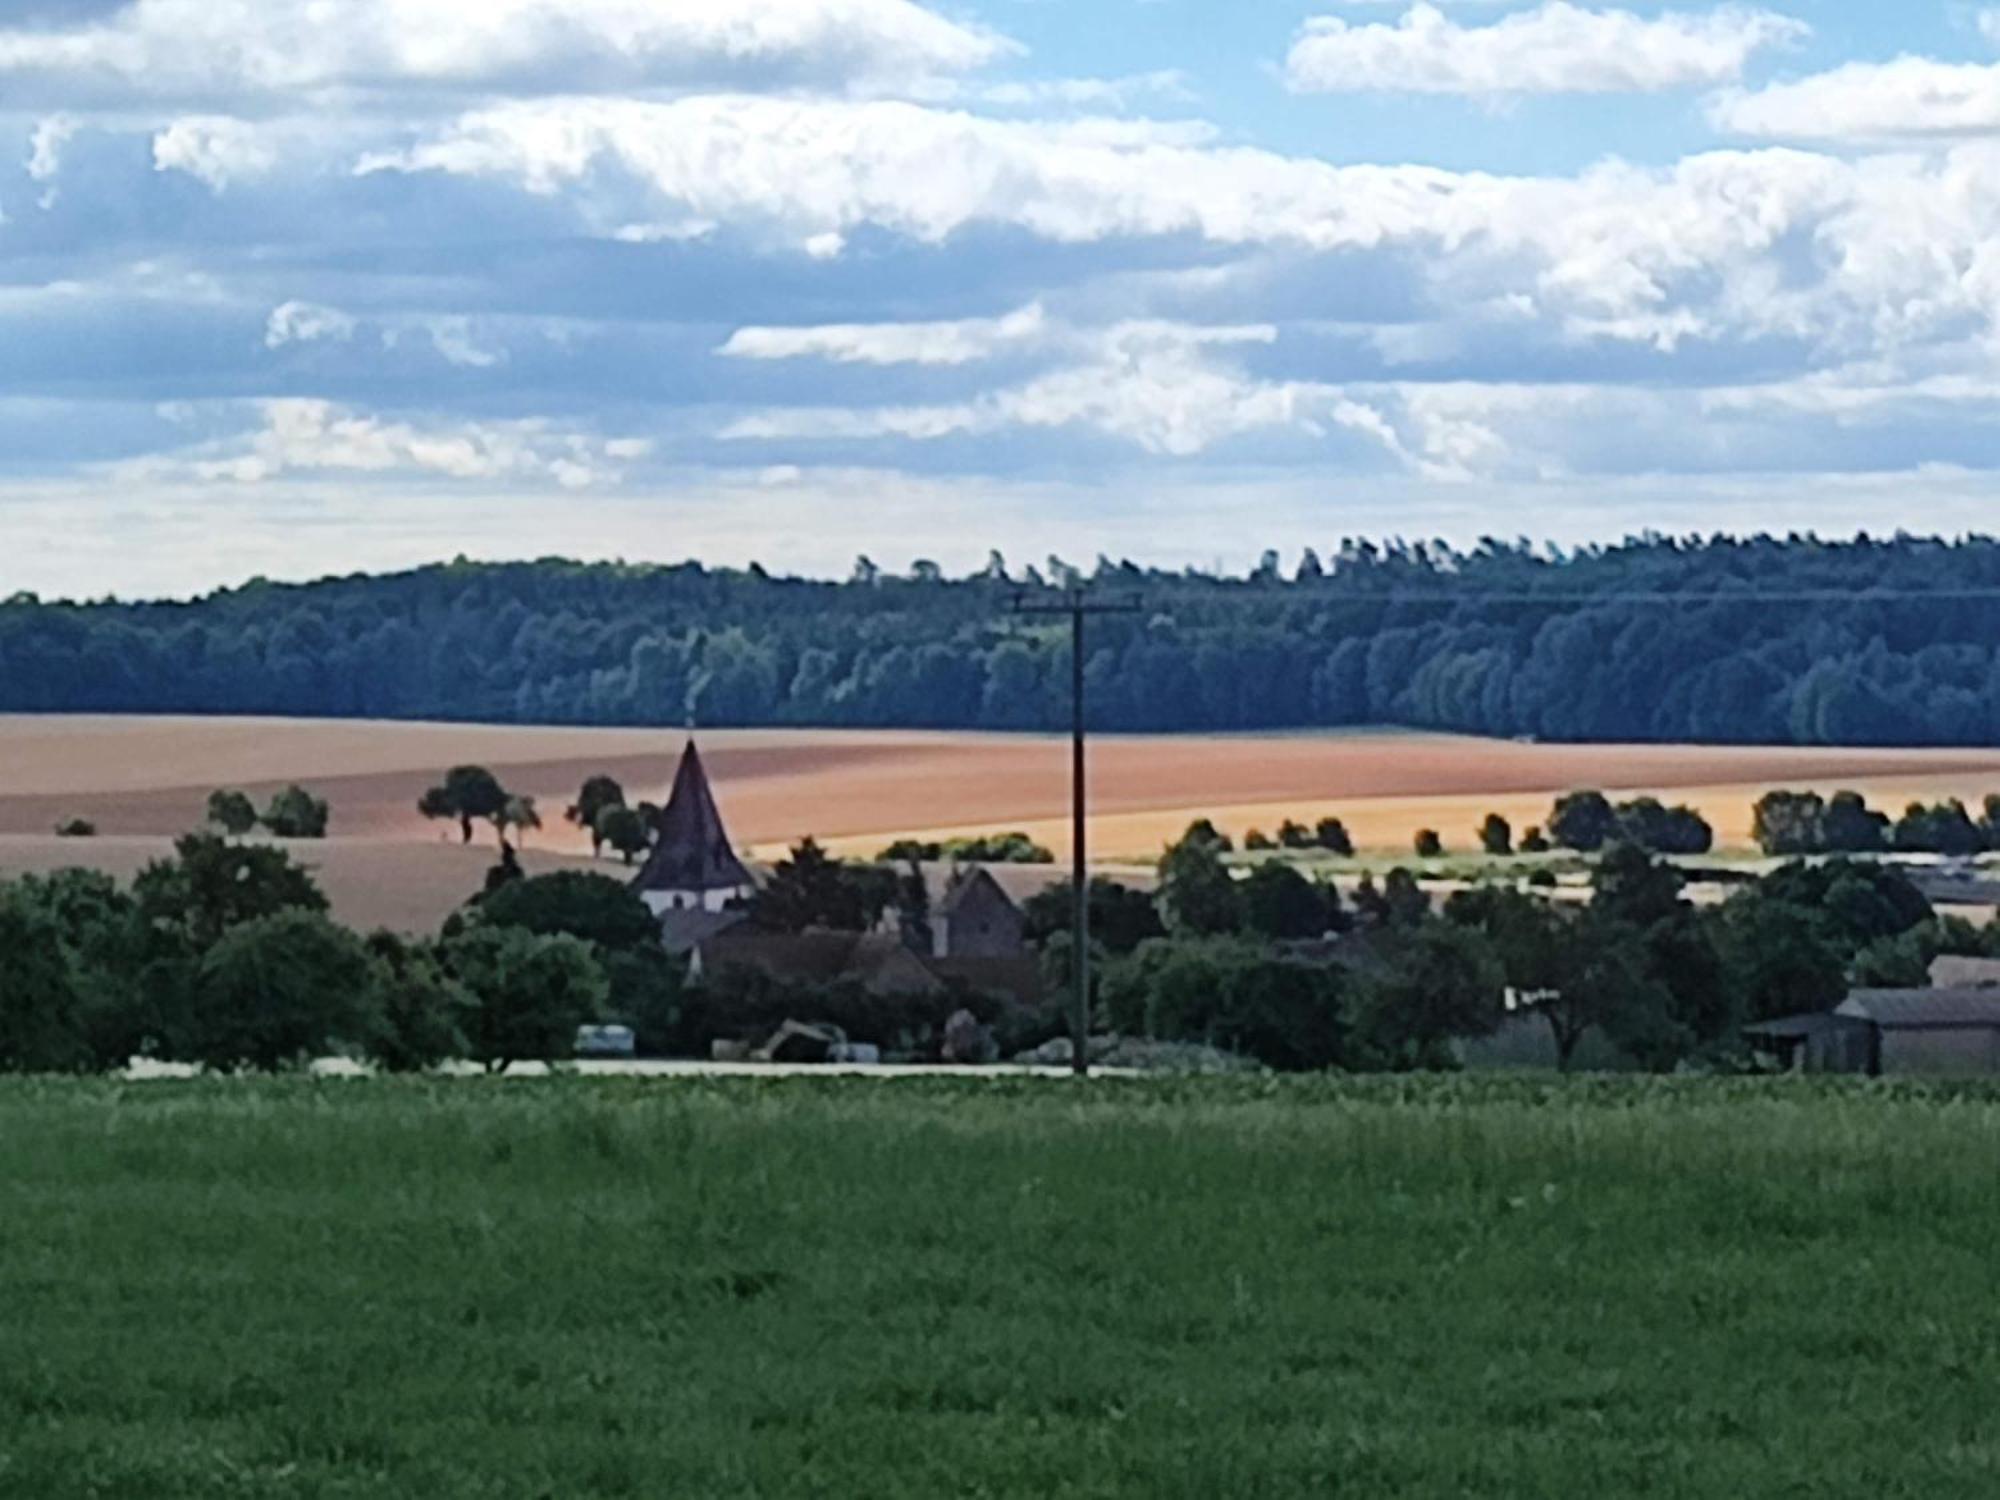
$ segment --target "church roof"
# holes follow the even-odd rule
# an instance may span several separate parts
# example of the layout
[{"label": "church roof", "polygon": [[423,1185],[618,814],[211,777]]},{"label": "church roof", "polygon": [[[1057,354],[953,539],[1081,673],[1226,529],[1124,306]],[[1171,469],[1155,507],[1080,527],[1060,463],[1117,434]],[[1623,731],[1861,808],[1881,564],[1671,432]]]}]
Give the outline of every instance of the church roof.
[{"label": "church roof", "polygon": [[638,891],[683,892],[744,889],[755,885],[751,875],[732,850],[695,743],[690,740],[682,757],[666,807],[658,819],[654,848],[633,884]]}]

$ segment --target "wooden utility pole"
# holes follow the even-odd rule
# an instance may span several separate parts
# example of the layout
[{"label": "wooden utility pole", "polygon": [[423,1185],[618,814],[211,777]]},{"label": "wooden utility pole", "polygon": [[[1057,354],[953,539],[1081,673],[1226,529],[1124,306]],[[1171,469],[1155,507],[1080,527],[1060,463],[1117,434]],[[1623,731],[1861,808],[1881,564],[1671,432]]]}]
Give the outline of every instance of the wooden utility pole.
[{"label": "wooden utility pole", "polygon": [[1136,599],[1095,599],[1080,581],[1065,586],[1058,601],[1023,592],[1015,596],[1014,607],[1016,614],[1067,616],[1071,623],[1073,908],[1073,1069],[1080,1078],[1089,1074],[1089,1038],[1091,1029],[1089,887],[1087,848],[1087,773],[1085,675],[1086,618],[1095,615],[1135,614],[1144,606]]}]

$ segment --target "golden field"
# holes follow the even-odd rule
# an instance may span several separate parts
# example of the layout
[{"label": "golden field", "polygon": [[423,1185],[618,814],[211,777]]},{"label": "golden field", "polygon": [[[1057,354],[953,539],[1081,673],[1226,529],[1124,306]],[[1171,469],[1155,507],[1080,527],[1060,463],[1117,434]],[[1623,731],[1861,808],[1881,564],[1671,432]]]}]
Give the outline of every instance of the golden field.
[{"label": "golden field", "polygon": [[[0,874],[80,861],[127,874],[199,822],[210,789],[239,786],[258,799],[296,779],[332,801],[334,837],[299,851],[317,867],[342,916],[360,925],[430,926],[477,885],[492,856],[490,837],[470,850],[414,811],[417,798],[450,764],[488,764],[512,790],[536,796],[548,826],[529,841],[528,860],[537,869],[587,857],[587,842],[559,816],[585,776],[601,771],[619,778],[632,798],[663,799],[685,736],[676,731],[283,720],[0,716]],[[1093,742],[1093,852],[1107,863],[1145,863],[1194,816],[1206,814],[1231,833],[1337,814],[1365,850],[1404,851],[1418,827],[1437,828],[1450,848],[1467,849],[1485,812],[1500,811],[1519,829],[1542,820],[1554,795],[1585,785],[1694,803],[1713,822],[1724,847],[1746,845],[1754,800],[1772,786],[1858,789],[1894,811],[1909,799],[2000,792],[2000,751],[1536,744],[1400,731],[1254,736],[1105,736]],[[891,838],[1020,828],[1067,854],[1068,743],[1059,737],[916,732],[760,730],[703,732],[699,738],[725,816],[739,844],[768,857],[807,833],[843,852],[871,854]],[[91,818],[103,836],[91,841],[53,839],[53,826],[70,815]]]}]

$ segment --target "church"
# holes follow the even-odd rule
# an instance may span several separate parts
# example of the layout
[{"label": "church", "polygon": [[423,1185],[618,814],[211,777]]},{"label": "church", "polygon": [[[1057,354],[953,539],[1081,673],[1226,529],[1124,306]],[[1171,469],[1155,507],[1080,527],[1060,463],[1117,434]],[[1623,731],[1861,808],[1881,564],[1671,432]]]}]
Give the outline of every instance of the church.
[{"label": "church", "polygon": [[892,917],[876,932],[775,933],[758,928],[751,913],[757,880],[733,849],[697,747],[690,738],[680,761],[668,801],[656,824],[656,843],[632,886],[659,920],[667,952],[686,960],[694,977],[720,966],[747,966],[790,981],[817,984],[851,980],[878,994],[988,993],[1019,1003],[1035,1003],[1041,992],[1040,967],[1025,939],[1022,909],[989,870],[977,867],[926,870],[931,902],[930,934],[919,948],[894,933]]},{"label": "church", "polygon": [[655,844],[632,886],[657,917],[680,911],[718,913],[755,895],[756,880],[735,853],[721,819],[697,746],[690,738],[682,756],[668,801],[656,824]]}]

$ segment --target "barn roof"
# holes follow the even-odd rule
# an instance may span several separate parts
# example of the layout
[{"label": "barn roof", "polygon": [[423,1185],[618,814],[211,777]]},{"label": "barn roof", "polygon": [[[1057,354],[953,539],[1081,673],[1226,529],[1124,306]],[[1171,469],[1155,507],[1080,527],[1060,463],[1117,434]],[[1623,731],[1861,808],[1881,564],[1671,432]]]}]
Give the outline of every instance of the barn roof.
[{"label": "barn roof", "polygon": [[1992,1027],[2000,1030],[2000,992],[1977,989],[1917,989],[1909,990],[1859,990],[1852,992],[1837,1013],[1870,1021],[1886,1029]]},{"label": "barn roof", "polygon": [[753,878],[734,852],[719,814],[697,747],[690,738],[680,763],[668,801],[656,824],[656,840],[648,860],[633,883],[638,891],[683,892],[744,889],[754,885]]}]

